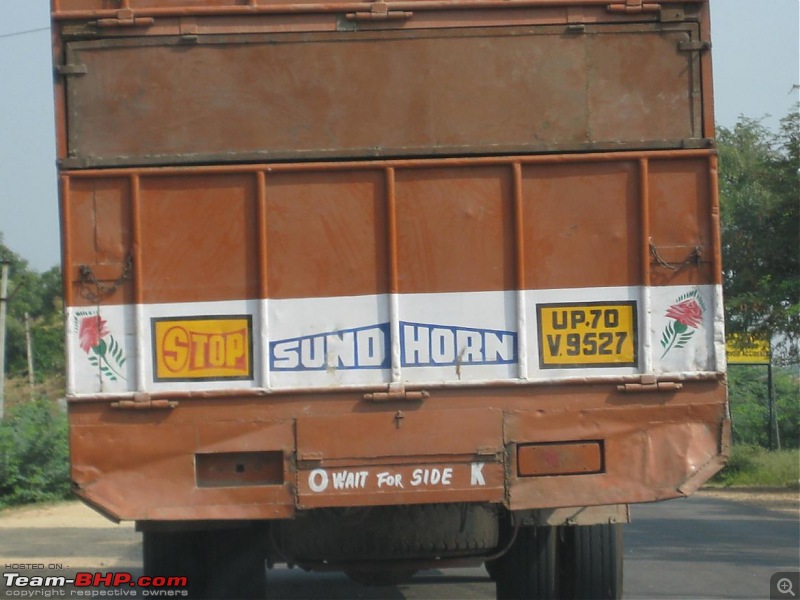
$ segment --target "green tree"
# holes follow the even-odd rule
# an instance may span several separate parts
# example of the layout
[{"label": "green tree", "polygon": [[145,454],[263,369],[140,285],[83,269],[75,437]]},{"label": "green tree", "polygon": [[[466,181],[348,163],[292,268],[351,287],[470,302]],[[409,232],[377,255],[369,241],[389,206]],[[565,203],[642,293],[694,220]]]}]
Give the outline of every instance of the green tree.
[{"label": "green tree", "polygon": [[[769,411],[768,404],[767,369],[762,366],[730,365],[728,372],[728,379],[734,442],[736,445],[759,446],[766,448],[768,444],[768,427]],[[795,367],[773,368],[773,384],[778,415],[778,425],[782,448],[798,448],[800,444],[800,403],[797,398],[800,393],[800,380]]]},{"label": "green tree", "polygon": [[46,399],[41,398],[14,406],[5,420],[0,421],[0,506],[57,500],[67,497],[70,490],[68,448],[68,432],[66,415]]},{"label": "green tree", "polygon": [[34,370],[38,379],[63,372],[64,366],[64,336],[61,276],[59,268],[55,267],[41,274],[29,268],[27,261],[17,255],[3,244],[2,233],[0,233],[0,258],[9,262],[9,301],[7,307],[6,366],[7,374],[13,376],[25,376],[28,370],[25,325],[25,313],[31,320],[31,330]]},{"label": "green tree", "polygon": [[722,240],[727,328],[729,332],[747,333],[771,338],[776,346],[776,355],[785,363],[797,363],[800,331],[800,203],[800,111],[795,111],[782,119],[779,133],[773,133],[756,120],[741,117],[733,129],[719,127],[718,144],[720,156],[720,187],[722,222]]}]

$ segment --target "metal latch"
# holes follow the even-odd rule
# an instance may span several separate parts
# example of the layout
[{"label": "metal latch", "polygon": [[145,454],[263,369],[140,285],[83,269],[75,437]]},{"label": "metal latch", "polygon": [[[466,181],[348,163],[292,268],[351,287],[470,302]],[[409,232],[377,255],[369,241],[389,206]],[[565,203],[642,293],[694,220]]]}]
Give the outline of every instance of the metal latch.
[{"label": "metal latch", "polygon": [[84,75],[88,73],[88,69],[87,65],[83,64],[66,64],[64,65],[57,65],[55,68],[56,73],[61,76],[71,76]]},{"label": "metal latch", "polygon": [[641,393],[664,392],[674,392],[682,389],[683,385],[677,381],[659,380],[656,375],[642,375],[638,382],[627,383],[616,386],[618,390],[624,393]]},{"label": "metal latch", "polygon": [[199,31],[197,23],[193,20],[181,19],[179,26],[180,39],[181,43],[197,43],[199,39]]},{"label": "metal latch", "polygon": [[116,17],[112,18],[106,18],[98,19],[96,23],[98,27],[148,27],[154,24],[154,18],[150,17],[136,17],[131,9],[121,9],[116,12]]},{"label": "metal latch", "polygon": [[402,384],[390,384],[388,392],[376,392],[364,394],[363,398],[368,401],[376,402],[401,401],[420,401],[430,397],[430,393],[426,391],[407,391]]},{"label": "metal latch", "polygon": [[703,52],[707,51],[711,49],[712,45],[711,41],[705,40],[684,40],[678,43],[678,47],[679,51],[688,52]]},{"label": "metal latch", "polygon": [[154,409],[159,410],[168,409],[172,409],[178,406],[178,401],[172,401],[164,399],[154,400],[147,394],[140,393],[134,395],[132,400],[123,400],[112,402],[110,406],[114,409],[125,410],[150,410]]},{"label": "metal latch", "polygon": [[607,5],[607,12],[632,14],[643,13],[651,13],[658,12],[662,9],[661,4],[645,2],[642,0],[625,0],[625,2],[618,2]]},{"label": "metal latch", "polygon": [[346,14],[346,19],[352,21],[392,21],[409,19],[413,16],[413,12],[407,11],[397,11],[389,10],[389,5],[385,2],[379,2],[372,3],[369,11],[363,11]]},{"label": "metal latch", "polygon": [[323,458],[323,454],[320,452],[298,452],[297,459],[297,468],[302,469],[309,469],[317,467],[321,465]]}]

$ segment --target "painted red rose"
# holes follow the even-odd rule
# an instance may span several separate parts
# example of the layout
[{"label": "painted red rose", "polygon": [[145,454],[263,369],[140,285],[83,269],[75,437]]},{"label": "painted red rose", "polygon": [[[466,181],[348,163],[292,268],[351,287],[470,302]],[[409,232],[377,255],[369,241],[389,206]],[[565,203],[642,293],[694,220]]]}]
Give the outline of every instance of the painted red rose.
[{"label": "painted red rose", "polygon": [[87,353],[93,348],[99,345],[102,338],[110,332],[106,328],[106,321],[98,315],[85,317],[81,320],[79,332],[79,339],[80,347]]},{"label": "painted red rose", "polygon": [[702,321],[702,309],[695,299],[691,298],[667,308],[666,317],[674,319],[683,325],[695,328],[699,327]]}]

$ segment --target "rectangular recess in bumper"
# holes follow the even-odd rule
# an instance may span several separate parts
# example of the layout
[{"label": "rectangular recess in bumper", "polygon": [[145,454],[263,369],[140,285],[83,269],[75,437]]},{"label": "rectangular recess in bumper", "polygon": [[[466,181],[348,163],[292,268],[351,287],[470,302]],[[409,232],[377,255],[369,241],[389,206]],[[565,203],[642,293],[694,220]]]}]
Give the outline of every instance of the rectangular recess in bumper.
[{"label": "rectangular recess in bumper", "polygon": [[574,442],[535,444],[527,444],[519,446],[517,450],[517,471],[519,477],[535,477],[555,475],[571,475],[601,473],[604,467],[603,452],[603,441],[580,441]]}]

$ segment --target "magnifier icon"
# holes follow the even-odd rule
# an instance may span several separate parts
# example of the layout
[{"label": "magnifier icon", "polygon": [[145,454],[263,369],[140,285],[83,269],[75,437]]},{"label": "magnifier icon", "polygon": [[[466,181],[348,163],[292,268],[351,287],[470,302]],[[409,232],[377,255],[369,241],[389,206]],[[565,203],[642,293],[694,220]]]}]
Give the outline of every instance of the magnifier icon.
[{"label": "magnifier icon", "polygon": [[787,578],[782,578],[777,581],[776,587],[778,591],[782,594],[788,594],[792,596],[792,597],[796,597],[796,595],[793,591],[793,585],[791,580]]}]

